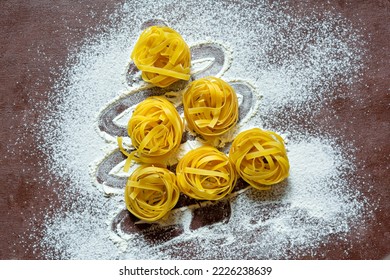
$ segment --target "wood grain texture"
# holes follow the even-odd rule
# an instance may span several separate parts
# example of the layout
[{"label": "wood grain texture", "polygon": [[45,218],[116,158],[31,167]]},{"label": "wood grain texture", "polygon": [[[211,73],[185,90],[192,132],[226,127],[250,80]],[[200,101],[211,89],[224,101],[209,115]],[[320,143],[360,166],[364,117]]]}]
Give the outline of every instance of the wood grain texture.
[{"label": "wood grain texture", "polygon": [[[2,0],[0,6],[1,41],[0,46],[0,115],[2,126],[0,133],[0,153],[1,157],[0,174],[0,259],[39,259],[43,258],[39,248],[32,250],[30,245],[39,240],[39,235],[29,237],[26,233],[30,228],[41,229],[44,214],[50,215],[49,201],[56,201],[55,189],[57,182],[51,182],[51,188],[40,186],[34,179],[38,170],[34,165],[36,159],[32,155],[21,150],[37,151],[32,131],[27,128],[38,121],[40,113],[30,110],[33,106],[32,102],[45,102],[49,91],[58,73],[59,66],[64,65],[69,52],[81,45],[84,37],[107,19],[106,18],[122,1],[89,0],[85,1],[61,1],[39,0],[32,1]],[[349,259],[381,259],[390,253],[390,147],[389,143],[390,133],[390,47],[390,1],[330,1],[323,9],[333,9],[364,30],[364,36],[368,44],[368,61],[361,83],[355,85],[354,92],[356,99],[363,99],[364,103],[356,103],[355,109],[351,110],[349,104],[354,101],[350,98],[337,98],[330,105],[341,120],[330,125],[319,113],[317,122],[334,135],[343,134],[345,139],[352,141],[357,149],[356,155],[358,162],[365,162],[358,168],[360,175],[368,175],[366,185],[376,186],[370,192],[363,186],[355,186],[372,201],[378,201],[378,206],[370,224],[361,228],[361,232],[351,232],[350,238],[355,241],[353,247],[349,249]],[[344,247],[329,243],[322,248],[324,258],[335,259],[344,258]],[[292,1],[299,7],[304,1]],[[313,5],[314,1],[305,1],[304,5]]]}]

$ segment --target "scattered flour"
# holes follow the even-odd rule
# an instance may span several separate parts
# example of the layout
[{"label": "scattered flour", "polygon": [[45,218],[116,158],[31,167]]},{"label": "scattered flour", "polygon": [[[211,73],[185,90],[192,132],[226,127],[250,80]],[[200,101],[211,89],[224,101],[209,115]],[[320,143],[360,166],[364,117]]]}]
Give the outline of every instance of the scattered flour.
[{"label": "scattered flour", "polygon": [[[304,255],[318,256],[316,249],[333,235],[342,240],[364,211],[360,195],[349,186],[346,177],[354,175],[354,160],[346,145],[337,145],[332,137],[297,130],[288,123],[290,113],[304,112],[309,116],[335,96],[334,89],[339,85],[350,85],[357,81],[362,62],[364,45],[358,33],[346,20],[331,12],[319,14],[314,9],[309,15],[297,16],[289,12],[285,2],[270,4],[266,1],[229,3],[212,1],[128,1],[111,17],[115,25],[108,27],[108,33],[91,35],[80,49],[69,57],[70,64],[63,68],[62,77],[56,82],[50,95],[50,111],[40,123],[38,139],[43,153],[48,155],[45,165],[55,178],[60,178],[63,183],[58,193],[64,207],[48,218],[41,244],[47,258],[98,259],[132,259],[219,258],[231,259],[264,258],[297,258]],[[286,137],[288,153],[291,164],[291,174],[287,181],[274,187],[270,193],[248,189],[230,198],[231,216],[229,221],[191,230],[190,225],[192,217],[190,209],[181,209],[174,218],[181,223],[184,233],[166,242],[151,245],[141,234],[112,233],[111,221],[124,207],[121,191],[109,194],[97,187],[94,175],[96,163],[116,148],[115,142],[106,140],[96,129],[98,113],[119,96],[131,90],[123,77],[128,66],[130,53],[144,22],[156,18],[161,19],[178,31],[191,47],[202,41],[219,42],[232,51],[230,67],[226,66],[222,77],[227,80],[245,80],[254,86],[259,109],[241,125],[240,129],[256,126],[274,130]],[[206,59],[198,64],[200,68],[210,62]],[[118,115],[117,124],[124,123]],[[122,176],[116,168],[112,172]]]}]

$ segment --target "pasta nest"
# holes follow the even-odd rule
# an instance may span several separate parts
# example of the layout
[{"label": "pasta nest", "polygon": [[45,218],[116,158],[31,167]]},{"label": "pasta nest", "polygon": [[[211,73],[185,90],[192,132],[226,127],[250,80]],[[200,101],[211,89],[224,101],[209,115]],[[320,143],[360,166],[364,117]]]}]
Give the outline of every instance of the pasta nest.
[{"label": "pasta nest", "polygon": [[190,76],[191,56],[190,49],[179,33],[169,27],[151,26],[143,31],[135,45],[132,53],[131,58],[138,69],[142,71],[142,76],[143,80],[163,88],[168,86],[179,80],[189,80]]},{"label": "pasta nest", "polygon": [[276,132],[262,130],[258,128],[254,128],[240,133],[233,142],[229,154],[229,156],[234,163],[237,172],[246,182],[257,189],[264,190],[270,189],[270,185],[279,183],[289,176],[289,162],[283,140]]},{"label": "pasta nest", "polygon": [[173,153],[178,149],[181,143],[184,126],[183,121],[174,106],[166,98],[159,96],[153,96],[147,98],[137,105],[128,123],[128,134],[132,141],[132,144],[136,150],[133,154],[135,157],[134,159],[140,162],[149,163],[153,163],[160,162]]},{"label": "pasta nest", "polygon": [[175,174],[165,168],[146,165],[142,165],[136,169],[128,179],[125,190],[125,201],[127,209],[134,215],[140,219],[145,221],[152,222],[160,219],[168,213],[176,204],[180,196],[180,192],[177,186]]},{"label": "pasta nest", "polygon": [[179,188],[183,193],[192,198],[203,200],[220,200],[232,191],[237,179],[237,176],[233,165],[227,156],[213,147],[209,146],[205,146],[189,151],[178,163],[176,170],[177,180]]},{"label": "pasta nest", "polygon": [[222,135],[234,128],[238,120],[238,100],[235,91],[227,82],[215,77],[206,77],[192,82],[185,91],[183,95],[183,104],[185,117],[189,128],[202,136],[206,140],[212,140],[219,139],[221,135]]}]

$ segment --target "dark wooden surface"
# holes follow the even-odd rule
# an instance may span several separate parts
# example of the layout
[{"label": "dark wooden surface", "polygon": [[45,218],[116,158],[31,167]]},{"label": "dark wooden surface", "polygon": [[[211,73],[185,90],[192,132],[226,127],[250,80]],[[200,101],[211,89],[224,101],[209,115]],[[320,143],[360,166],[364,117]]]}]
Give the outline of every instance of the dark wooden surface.
[{"label": "dark wooden surface", "polygon": [[[55,194],[49,189],[43,189],[34,179],[38,170],[33,164],[37,159],[22,150],[36,150],[31,130],[29,126],[37,121],[40,114],[31,110],[34,102],[46,100],[45,92],[49,91],[58,72],[59,66],[63,65],[70,50],[82,44],[83,38],[96,27],[119,5],[121,1],[62,1],[40,0],[31,1],[15,0],[1,0],[0,5],[1,40],[0,47],[0,116],[2,127],[0,134],[0,237],[0,259],[38,259],[43,257],[39,249],[33,250],[28,245],[37,241],[40,235],[29,237],[26,233],[32,228],[40,230],[43,214],[51,212],[46,208],[49,200],[55,200]],[[342,122],[329,128],[334,133],[344,133],[346,139],[353,141],[358,149],[356,155],[359,162],[365,162],[364,166],[358,166],[360,174],[368,174],[366,184],[376,186],[365,194],[371,201],[378,201],[379,205],[371,221],[359,238],[351,236],[356,242],[351,250],[348,259],[381,259],[390,253],[390,147],[389,143],[390,133],[390,64],[390,1],[330,1],[329,5],[353,23],[364,28],[364,36],[369,43],[367,47],[369,56],[368,67],[364,70],[362,82],[356,86],[356,98],[362,98],[365,102],[352,112],[346,104],[346,100],[335,100],[331,105],[342,120],[351,124],[345,129]],[[344,249],[331,244],[324,247],[325,257],[335,259],[344,258]],[[31,223],[31,217],[36,218]],[[53,189],[57,185],[53,182]],[[93,18],[90,11],[94,12]]]}]

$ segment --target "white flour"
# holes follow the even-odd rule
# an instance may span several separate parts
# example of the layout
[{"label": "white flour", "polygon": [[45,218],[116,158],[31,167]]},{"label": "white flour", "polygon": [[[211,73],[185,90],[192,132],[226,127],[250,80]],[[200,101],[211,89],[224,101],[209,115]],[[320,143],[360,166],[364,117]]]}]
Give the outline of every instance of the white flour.
[{"label": "white flour", "polygon": [[[305,113],[310,125],[310,116],[335,96],[334,89],[339,85],[353,85],[362,66],[363,44],[359,35],[347,21],[330,12],[320,15],[312,11],[309,16],[299,17],[288,14],[284,4],[269,4],[258,1],[257,5],[216,3],[212,1],[150,1],[135,2],[129,1],[111,17],[118,22],[105,34],[91,35],[77,53],[71,55],[70,61],[76,61],[63,69],[63,77],[57,81],[51,94],[53,109],[40,126],[41,149],[49,158],[45,164],[52,174],[64,182],[59,194],[65,210],[59,209],[55,217],[48,217],[41,246],[47,249],[46,258],[105,259],[132,258],[139,259],[162,258],[241,258],[292,258],[304,255],[318,255],[316,249],[332,235],[345,242],[344,237],[361,217],[363,206],[360,196],[348,183],[347,177],[354,174],[354,159],[347,145],[338,146],[332,137],[307,132],[290,118]],[[193,230],[189,228],[192,219],[191,210],[176,211],[173,215],[182,227],[185,234],[153,246],[140,234],[113,233],[110,228],[111,220],[124,206],[121,195],[102,191],[106,186],[97,186],[95,178],[91,178],[96,170],[96,163],[117,147],[114,140],[97,132],[97,114],[111,102],[131,89],[126,83],[124,77],[132,48],[139,34],[142,23],[153,18],[160,18],[176,29],[191,46],[204,41],[217,42],[232,51],[231,55],[230,68],[225,65],[221,75],[226,80],[245,80],[255,87],[258,108],[248,118],[240,129],[256,126],[277,131],[286,137],[291,167],[291,174],[288,181],[277,186],[270,192],[260,192],[251,189],[231,197],[232,214],[228,223],[219,223]],[[208,60],[198,62],[200,66]],[[176,254],[179,247],[181,255]]]}]

